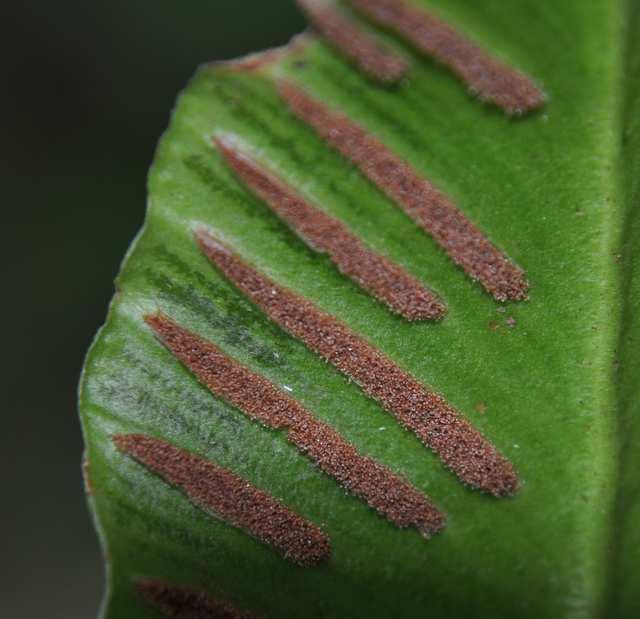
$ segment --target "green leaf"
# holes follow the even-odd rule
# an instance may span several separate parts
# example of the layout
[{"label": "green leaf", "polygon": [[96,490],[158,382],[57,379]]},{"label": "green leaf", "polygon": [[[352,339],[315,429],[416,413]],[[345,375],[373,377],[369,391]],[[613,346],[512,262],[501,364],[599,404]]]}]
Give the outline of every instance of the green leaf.
[{"label": "green leaf", "polygon": [[[640,615],[640,437],[639,410],[640,340],[640,222],[637,210],[640,184],[640,3],[608,0],[476,0],[431,0],[427,5],[492,52],[542,83],[549,100],[541,111],[515,121],[473,99],[452,75],[388,35],[381,35],[412,61],[409,79],[393,89],[369,82],[324,43],[311,39],[283,50],[261,71],[249,72],[230,65],[203,66],[181,95],[150,172],[148,217],[124,262],[109,315],[88,356],[81,384],[80,409],[85,436],[89,497],[109,566],[104,617],[150,618],[160,615],[135,594],[135,581],[142,577],[199,588],[267,617],[528,617],[634,617]],[[193,222],[206,223],[251,264],[345,322],[423,382],[444,395],[516,465],[523,487],[513,498],[495,499],[464,487],[417,439],[339,372],[270,321],[214,269],[192,241]],[[159,309],[281,387],[360,449],[405,477],[430,496],[448,516],[447,529],[427,542],[416,530],[399,530],[343,489],[299,453],[283,433],[264,428],[211,394],[155,339],[142,317]],[[529,301],[501,306],[463,272],[379,190],[293,116],[279,98],[272,77],[285,76],[364,126],[443,190],[496,244],[525,269],[531,285]],[[369,246],[397,262],[443,297],[450,311],[443,321],[410,323],[393,314],[340,273],[327,258],[312,251],[235,178],[209,141],[217,130],[237,134],[284,179],[345,224]],[[134,432],[160,437],[233,470],[325,530],[334,550],[329,564],[308,570],[287,562],[272,549],[198,509],[181,492],[114,448],[111,435]]]}]

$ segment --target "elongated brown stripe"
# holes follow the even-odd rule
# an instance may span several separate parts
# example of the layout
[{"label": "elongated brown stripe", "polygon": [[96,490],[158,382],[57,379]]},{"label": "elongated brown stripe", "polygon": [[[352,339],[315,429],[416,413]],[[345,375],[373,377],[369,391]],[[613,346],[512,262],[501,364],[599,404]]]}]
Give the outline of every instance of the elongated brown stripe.
[{"label": "elongated brown stripe", "polygon": [[188,588],[171,585],[158,581],[142,580],[136,583],[136,590],[140,596],[170,619],[259,619],[258,616],[238,609],[228,602],[212,597],[208,593]]},{"label": "elongated brown stripe", "polygon": [[416,224],[430,234],[456,264],[460,266],[472,278],[480,281],[487,291],[498,300],[524,300],[527,296],[528,284],[521,269],[513,263],[489,241],[477,227],[443,194],[374,136],[345,116],[332,110],[289,82],[280,82],[280,93],[295,114],[314,129],[326,142],[355,164],[363,173],[411,217]]},{"label": "elongated brown stripe", "polygon": [[474,42],[437,17],[403,0],[348,0],[352,5],[378,24],[394,31],[423,53],[448,67],[457,76],[476,94],[483,100],[494,103],[510,115],[521,114],[541,107],[544,103],[544,94],[529,77],[505,64],[489,54]]},{"label": "elongated brown stripe", "polygon": [[446,312],[446,306],[429,290],[397,264],[367,248],[347,227],[301,197],[291,188],[244,153],[228,138],[216,138],[215,142],[218,148],[237,175],[251,190],[261,198],[305,240],[315,251],[326,252],[341,271],[382,302],[408,320],[441,319]]},{"label": "elongated brown stripe", "polygon": [[228,523],[243,530],[257,539],[276,548],[288,559],[302,566],[313,566],[327,559],[330,553],[329,540],[319,527],[303,518],[286,507],[269,494],[253,486],[250,482],[210,461],[172,445],[166,441],[140,434],[114,435],[113,440],[119,450],[143,464],[170,484],[179,488],[197,505]]},{"label": "elongated brown stripe", "polygon": [[212,343],[183,328],[163,314],[147,316],[146,320],[167,347],[205,386],[252,418],[273,429],[286,429],[288,440],[351,493],[360,498],[399,527],[414,526],[427,537],[440,530],[444,524],[444,517],[425,496],[403,479],[372,459],[359,454],[356,449],[329,426],[317,420],[296,401],[263,377],[255,374],[223,353]]},{"label": "elongated brown stripe", "polygon": [[338,320],[315,307],[311,302],[274,282],[245,263],[226,247],[201,230],[197,235],[201,248],[221,272],[243,292],[275,322],[335,366],[360,386],[366,394],[376,400],[406,428],[411,430],[466,484],[498,496],[511,494],[518,488],[518,478],[511,464],[467,421],[439,395],[426,389],[422,384]]},{"label": "elongated brown stripe", "polygon": [[346,56],[353,61],[356,67],[369,76],[384,83],[391,83],[399,81],[407,72],[409,68],[408,62],[400,55],[372,35],[368,34],[356,21],[350,18],[342,11],[338,9],[332,0],[297,0],[298,4],[304,12],[316,30],[331,44]]}]

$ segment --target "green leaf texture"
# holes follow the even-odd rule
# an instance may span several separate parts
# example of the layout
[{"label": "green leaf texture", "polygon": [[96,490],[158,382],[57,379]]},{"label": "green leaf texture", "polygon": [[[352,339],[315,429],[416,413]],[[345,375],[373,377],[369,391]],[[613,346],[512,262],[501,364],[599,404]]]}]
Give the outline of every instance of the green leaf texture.
[{"label": "green leaf texture", "polygon": [[[323,42],[308,37],[305,45],[286,49],[260,72],[242,71],[225,64],[202,66],[181,95],[150,172],[147,220],[124,262],[108,317],[87,358],[79,395],[92,507],[109,567],[103,617],[141,619],[161,616],[136,596],[134,582],[140,576],[207,590],[246,609],[272,618],[488,618],[631,617],[640,616],[640,430],[638,405],[640,366],[640,223],[637,211],[640,182],[640,3],[615,0],[434,0],[422,2],[509,63],[535,77],[549,97],[544,109],[515,120],[473,99],[453,76],[386,33],[380,35],[412,60],[410,77],[394,89],[370,83]],[[194,222],[207,224],[251,264],[342,320],[426,384],[443,394],[516,465],[523,487],[512,499],[495,499],[466,488],[412,435],[340,373],[274,324],[213,268],[192,240]],[[414,530],[399,530],[346,492],[289,444],[284,434],[264,428],[208,392],[155,338],[141,317],[160,309],[281,387],[354,444],[428,493],[448,516],[447,529],[427,542]],[[285,76],[360,123],[439,186],[501,248],[526,270],[531,286],[530,300],[502,307],[448,260],[442,251],[357,170],[293,116],[279,98],[272,77]],[[236,133],[280,176],[350,227],[366,244],[391,258],[438,292],[450,308],[447,317],[439,323],[408,323],[371,298],[301,240],[235,178],[211,144],[210,137],[219,130]],[[110,436],[128,431],[160,437],[235,471],[323,528],[331,538],[333,552],[330,564],[306,570],[289,563],[270,548],[198,509],[179,491],[115,449]]]}]

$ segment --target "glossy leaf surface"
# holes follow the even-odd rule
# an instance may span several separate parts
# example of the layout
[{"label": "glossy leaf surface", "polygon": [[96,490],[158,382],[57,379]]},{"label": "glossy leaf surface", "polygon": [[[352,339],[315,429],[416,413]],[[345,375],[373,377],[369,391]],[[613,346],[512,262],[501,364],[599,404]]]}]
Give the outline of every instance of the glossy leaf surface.
[{"label": "glossy leaf surface", "polygon": [[[368,81],[326,45],[309,37],[272,58],[257,72],[230,65],[203,66],[181,96],[150,172],[148,220],[124,262],[107,322],[88,355],[80,397],[93,508],[110,569],[105,616],[138,619],[160,615],[135,595],[134,580],[143,577],[202,588],[267,617],[633,617],[639,612],[638,379],[640,370],[638,177],[640,172],[639,4],[619,1],[435,0],[423,3],[503,59],[536,78],[549,98],[542,111],[516,120],[474,100],[452,75],[385,34],[387,40],[411,59],[411,75],[391,89]],[[424,446],[340,373],[272,323],[217,273],[193,242],[192,227],[205,223],[250,263],[339,318],[452,403],[506,454],[519,471],[523,487],[513,499],[494,499],[463,487]],[[427,542],[415,530],[399,530],[345,491],[298,453],[281,432],[265,429],[213,396],[159,344],[141,317],[160,309],[289,392],[359,448],[407,478],[448,513],[447,529]],[[529,301],[501,306],[466,276],[391,201],[291,114],[276,93],[273,77],[286,77],[363,125],[435,183],[501,248],[525,269],[531,285]],[[313,252],[235,178],[210,142],[216,132],[234,132],[269,167],[357,234],[366,244],[397,262],[440,295],[450,310],[442,322],[407,323],[342,276],[328,259]],[[161,437],[233,470],[321,527],[330,537],[334,554],[328,566],[304,570],[283,560],[276,552],[197,509],[184,495],[114,449],[111,434],[139,432]]]}]

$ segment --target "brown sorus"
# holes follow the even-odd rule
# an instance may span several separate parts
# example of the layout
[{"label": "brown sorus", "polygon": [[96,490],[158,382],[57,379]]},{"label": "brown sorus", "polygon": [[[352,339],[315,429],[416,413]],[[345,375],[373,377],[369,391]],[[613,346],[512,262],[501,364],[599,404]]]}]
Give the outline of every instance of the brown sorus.
[{"label": "brown sorus", "polygon": [[402,159],[385,146],[381,141],[341,113],[337,113],[313,98],[308,93],[289,82],[281,81],[279,87],[281,95],[296,115],[310,126],[329,144],[358,167],[362,173],[392,199],[417,225],[430,234],[455,263],[461,267],[472,279],[477,280],[499,301],[527,299],[528,285],[523,271],[494,246],[478,228],[456,207],[454,203]]},{"label": "brown sorus", "polygon": [[544,103],[544,94],[528,76],[508,66],[489,54],[482,48],[439,18],[403,0],[349,0],[353,6],[378,24],[395,32],[421,52],[446,66],[482,100],[493,103],[510,115],[522,114],[540,108]]},{"label": "brown sorus", "polygon": [[205,592],[152,580],[141,580],[136,583],[136,591],[142,598],[161,612],[167,617],[174,619],[260,619],[255,615],[238,609],[228,602],[214,597]]},{"label": "brown sorus", "polygon": [[166,346],[205,386],[250,417],[273,429],[285,429],[290,442],[351,493],[360,498],[399,527],[415,526],[427,538],[444,527],[444,517],[426,497],[402,478],[374,460],[359,454],[357,450],[330,426],[319,421],[296,401],[265,378],[256,374],[226,355],[211,342],[185,329],[162,313],[146,317],[147,322]]},{"label": "brown sorus", "polygon": [[[362,388],[367,395],[376,400],[406,428],[414,432],[424,444],[431,448],[440,458],[464,483],[497,496],[513,494],[518,488],[518,477],[513,467],[494,446],[438,394],[427,389],[417,380],[344,324],[295,293],[279,285],[244,262],[228,248],[204,231],[198,231],[197,238],[202,249],[219,270],[271,318],[275,322],[345,374]],[[249,387],[241,384],[237,388],[245,399],[244,391]]]},{"label": "brown sorus", "polygon": [[208,67],[233,72],[260,72],[267,69],[284,57],[292,58],[298,55],[314,37],[306,33],[302,33],[293,37],[287,44],[282,46],[255,53],[251,53],[242,57],[230,60],[218,61],[214,61],[207,64]]},{"label": "brown sorus", "polygon": [[368,33],[354,20],[338,9],[332,0],[297,0],[297,3],[306,15],[315,29],[333,46],[351,60],[356,67],[368,76],[383,83],[395,83],[404,77],[409,68],[407,60],[373,35]]},{"label": "brown sorus", "polygon": [[368,248],[343,224],[303,198],[290,187],[238,148],[236,144],[227,138],[217,137],[214,142],[238,177],[278,215],[314,250],[327,253],[340,270],[392,310],[408,320],[439,319],[446,314],[446,306],[429,290],[400,266]]},{"label": "brown sorus", "polygon": [[276,548],[284,557],[301,566],[313,566],[327,559],[330,554],[329,540],[319,527],[303,518],[282,504],[269,494],[255,487],[245,479],[211,461],[179,448],[163,440],[140,434],[114,435],[113,440],[119,450],[140,462],[171,485],[181,489],[198,506],[226,522],[244,531],[259,540]]},{"label": "brown sorus", "polygon": [[83,476],[86,490],[89,495],[94,495],[94,488],[91,476],[91,470],[90,461],[86,455],[83,459],[82,464]]}]

